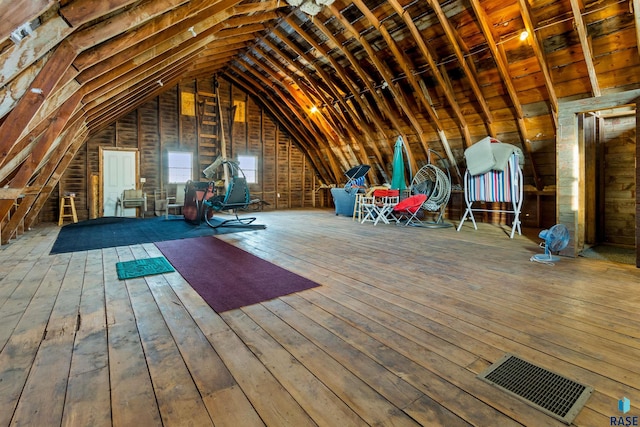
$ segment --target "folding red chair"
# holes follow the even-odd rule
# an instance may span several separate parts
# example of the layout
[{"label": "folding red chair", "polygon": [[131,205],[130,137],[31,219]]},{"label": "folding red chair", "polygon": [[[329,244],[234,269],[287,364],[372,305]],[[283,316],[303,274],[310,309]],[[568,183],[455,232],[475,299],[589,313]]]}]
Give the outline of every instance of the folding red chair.
[{"label": "folding red chair", "polygon": [[427,199],[427,194],[416,194],[401,201],[393,207],[392,213],[397,222],[405,221],[404,226],[413,225],[422,225],[422,223],[417,216],[422,206]]}]

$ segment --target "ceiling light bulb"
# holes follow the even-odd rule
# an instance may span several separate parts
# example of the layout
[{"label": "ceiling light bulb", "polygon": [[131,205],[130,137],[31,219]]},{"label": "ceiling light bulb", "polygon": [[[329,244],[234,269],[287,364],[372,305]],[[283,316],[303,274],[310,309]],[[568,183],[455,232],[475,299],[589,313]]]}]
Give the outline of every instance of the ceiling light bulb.
[{"label": "ceiling light bulb", "polygon": [[310,112],[312,113],[316,113],[318,110],[317,105],[316,107],[315,105],[311,107]]},{"label": "ceiling light bulb", "polygon": [[521,41],[523,41],[527,39],[529,35],[529,33],[525,30],[526,31],[522,31],[519,37]]},{"label": "ceiling light bulb", "polygon": [[189,28],[188,31],[191,32],[192,36],[195,37],[197,36],[197,33],[195,31],[193,26]]}]

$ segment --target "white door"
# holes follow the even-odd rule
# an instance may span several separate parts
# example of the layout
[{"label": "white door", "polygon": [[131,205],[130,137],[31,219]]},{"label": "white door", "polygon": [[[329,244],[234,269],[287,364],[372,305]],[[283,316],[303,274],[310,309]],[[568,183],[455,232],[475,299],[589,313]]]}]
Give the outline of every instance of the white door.
[{"label": "white door", "polygon": [[[136,151],[106,150],[103,150],[103,216],[116,216],[116,202],[118,197],[121,197],[123,190],[136,188]],[[124,210],[124,216],[136,216],[136,208],[129,208]]]}]

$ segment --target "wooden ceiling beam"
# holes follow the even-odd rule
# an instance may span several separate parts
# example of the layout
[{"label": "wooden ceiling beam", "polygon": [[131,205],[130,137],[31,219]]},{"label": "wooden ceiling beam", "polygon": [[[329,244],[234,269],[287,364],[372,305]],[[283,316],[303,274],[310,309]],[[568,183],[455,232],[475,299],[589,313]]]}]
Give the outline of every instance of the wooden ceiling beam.
[{"label": "wooden ceiling beam", "polygon": [[[382,112],[386,114],[387,118],[395,128],[397,133],[403,133],[401,123],[401,119],[395,115],[384,98],[379,95],[371,82],[371,78],[366,73],[360,66],[358,61],[349,50],[343,48],[341,43],[334,34],[332,34],[326,26],[318,20],[314,20],[314,24],[336,47],[347,59],[356,75],[359,76],[365,86],[364,88],[360,88],[355,81],[348,77],[344,71],[343,67],[339,65],[335,66],[336,72],[342,76],[342,80],[350,87],[355,101],[367,114],[378,130],[387,139],[394,139],[387,134],[388,129],[383,126],[384,118],[371,108],[371,105],[363,100],[361,96],[364,90],[368,90]],[[336,60],[330,55],[326,55],[331,57],[334,62]]]},{"label": "wooden ceiling beam", "polygon": [[[311,95],[307,93],[303,87],[298,86],[300,93],[296,92],[293,86],[289,85],[290,86],[283,85],[282,88],[288,92],[297,104],[299,109],[305,113],[309,112],[312,105],[316,105],[316,102]],[[318,117],[323,113],[317,114],[307,114],[310,121],[314,122],[318,129],[322,131],[327,137],[327,139],[331,139],[336,140],[336,134],[340,129],[327,125],[326,120],[329,120],[325,117]],[[267,87],[274,88],[274,83],[268,78],[259,73],[251,64],[239,57],[236,61],[240,62],[242,66],[251,71],[253,75],[261,81]],[[268,67],[259,61],[254,64],[266,73],[268,68]],[[321,118],[325,120],[324,122]]]},{"label": "wooden ceiling beam", "polygon": [[[397,87],[394,82],[393,76],[387,65],[380,60],[369,43],[357,30],[337,9],[334,4],[328,7],[338,19],[345,29],[351,33],[356,38],[367,53],[369,58],[378,72],[382,77],[392,95],[411,124],[418,137],[420,143],[425,155],[428,156],[430,147],[426,139],[425,132],[411,108],[404,92]],[[412,169],[417,170],[417,165],[414,157],[412,160]],[[408,146],[408,140],[405,138],[405,145]]]},{"label": "wooden ceiling beam", "polygon": [[[319,129],[323,127],[317,122],[315,117],[303,117],[309,108],[305,108],[304,102],[299,99],[299,95],[295,94],[290,86],[287,91],[296,104],[295,107],[289,99],[288,99],[283,91],[255,69],[246,63],[240,64],[257,79],[263,83],[265,87],[270,87],[275,92],[277,97],[279,97],[287,103],[299,120],[303,124],[309,120],[316,121],[316,125]],[[323,135],[320,135],[317,130],[310,126],[306,129],[319,141],[324,141]]]},{"label": "wooden ceiling beam", "polygon": [[536,32],[533,18],[528,0],[518,0],[521,14],[525,28],[530,36],[528,39],[530,42],[542,73],[545,87],[549,96],[549,104],[550,104],[555,125],[557,130],[558,124],[558,101],[557,97],[544,51]]},{"label": "wooden ceiling beam", "polygon": [[[262,91],[266,96],[256,96],[266,105],[272,105],[270,111],[287,130],[292,135],[296,135],[296,140],[305,147],[308,153],[316,152],[316,156],[309,156],[316,165],[318,171],[326,171],[324,178],[329,182],[338,182],[339,177],[337,171],[339,171],[335,154],[331,148],[325,145],[329,166],[325,165],[324,162],[321,163],[322,167],[318,166],[314,159],[322,160],[324,157],[320,151],[320,146],[323,142],[312,135],[307,127],[299,127],[304,121],[298,113],[297,116],[300,122],[296,123],[288,117],[291,111],[296,113],[295,109],[287,112],[279,102],[274,102],[272,95],[265,92],[261,89],[251,91],[257,95]],[[229,69],[239,75],[244,75],[240,69],[233,66]],[[241,80],[226,72],[225,77],[237,82]],[[289,104],[288,108],[293,108]]]},{"label": "wooden ceiling beam", "polygon": [[302,130],[291,121],[286,119],[288,116],[280,103],[273,103],[269,96],[260,95],[263,91],[251,85],[252,83],[242,80],[237,76],[226,73],[224,78],[235,84],[254,97],[259,106],[267,110],[274,120],[288,132],[302,149],[313,165],[322,180],[329,182],[333,181],[332,175],[330,170],[322,159],[324,158],[317,144],[311,144]]},{"label": "wooden ceiling beam", "polygon": [[[79,104],[82,97],[82,92],[78,91],[70,98],[63,105],[52,119],[49,126],[31,151],[26,160],[22,163],[9,183],[9,188],[22,188],[26,186],[55,142],[60,142],[58,138],[62,132]],[[0,200],[0,218],[4,218],[12,207],[15,200]]]},{"label": "wooden ceiling beam", "polygon": [[73,79],[59,88],[53,89],[52,94],[38,111],[29,124],[23,131],[20,137],[10,150],[7,156],[8,160],[0,170],[0,181],[4,181],[8,175],[12,173],[24,160],[33,146],[34,141],[39,140],[44,132],[51,126],[51,123],[55,118],[61,106],[65,104],[75,93],[81,91],[81,87]]},{"label": "wooden ceiling beam", "polygon": [[63,76],[75,57],[76,53],[68,42],[63,41],[58,47],[34,80],[31,85],[31,90],[25,93],[25,94],[11,111],[4,122],[0,127],[0,135],[2,135],[2,139],[0,139],[0,166],[6,163],[8,154],[16,143],[22,132],[29,124],[38,110],[45,102],[50,95],[52,90]]},{"label": "wooden ceiling beam", "polygon": [[[357,110],[348,105],[343,94],[338,93],[338,91],[334,90],[334,99],[343,109],[347,115],[344,119],[353,139],[355,143],[360,144],[359,139],[361,133],[356,128],[358,125],[364,135],[368,147],[372,150],[377,161],[381,168],[386,169],[386,164],[376,142],[375,136],[363,117],[359,115]],[[351,90],[348,96],[360,99],[358,88],[353,86],[343,69],[331,55],[327,48],[321,45],[307,32],[289,17],[285,21],[314,48],[318,54],[325,58],[331,63],[333,70],[340,78],[343,85]],[[364,158],[361,158],[361,164],[366,164],[370,163],[369,156],[364,153]],[[325,75],[330,78],[334,78],[330,74],[322,70],[322,74],[323,80]],[[375,173],[372,167],[370,176],[375,177]],[[332,103],[326,103],[330,107]]]},{"label": "wooden ceiling beam", "polygon": [[[272,90],[276,93],[274,98],[271,94],[269,99],[275,99],[284,101],[287,105],[298,121],[311,136],[311,138],[307,138],[308,143],[313,145],[313,141],[321,146],[324,146],[333,155],[329,157],[330,169],[337,183],[341,173],[341,169],[338,164],[339,157],[345,164],[346,162],[339,151],[337,155],[333,146],[325,141],[325,139],[310,124],[306,125],[308,118],[300,110],[298,106],[292,104],[286,95],[276,86],[272,86]],[[242,73],[240,69],[234,66],[233,69],[236,73]],[[247,70],[253,74],[257,72],[251,68]]]},{"label": "wooden ceiling beam", "polygon": [[[373,83],[374,79],[362,68],[359,61],[350,50],[344,48],[342,42],[323,24],[318,20],[314,20],[314,24],[336,47],[348,61],[352,69],[361,80],[365,87],[360,90],[356,83],[344,74],[343,82],[352,88],[353,98],[358,105],[365,111],[383,136],[384,142],[382,145],[388,157],[393,156],[393,141],[397,140],[397,135],[401,136],[405,142],[405,146],[409,155],[409,161],[413,168],[417,171],[417,164],[413,152],[409,143],[410,139],[405,131],[403,120],[390,105],[386,98],[377,90]],[[390,131],[384,127],[385,120],[375,111],[367,100],[362,98],[366,91],[369,94],[377,106],[391,124],[392,130],[397,134],[391,137],[386,133]],[[380,170],[386,181],[390,174],[388,168],[390,162],[382,161],[379,165]],[[343,74],[342,66],[338,66],[335,70]],[[362,125],[366,125],[365,120]]]},{"label": "wooden ceiling beam", "polygon": [[66,21],[76,28],[92,20],[96,19],[137,2],[138,0],[111,0],[107,1],[83,0],[75,0],[61,7],[59,11]]},{"label": "wooden ceiling beam", "polygon": [[[149,97],[156,93],[164,90],[164,84],[170,86],[173,82],[177,82],[179,73],[185,73],[190,69],[191,65],[189,58],[172,64],[171,66],[149,74],[140,79],[125,90],[120,91],[104,101],[85,105],[88,123],[92,124],[94,119],[98,116],[109,116],[114,120],[123,115],[125,110],[128,111],[134,109],[144,101],[145,97]],[[159,85],[158,80],[163,81],[163,86]]]},{"label": "wooden ceiling beam", "polygon": [[[330,5],[329,8],[334,15],[342,25],[346,31],[350,32],[365,50],[374,67],[379,74],[404,114],[417,134],[426,155],[429,149],[429,145],[425,138],[424,131],[417,119],[408,102],[404,93],[396,88],[392,74],[387,65],[381,61],[368,41],[359,32],[340,12],[334,5]],[[377,88],[373,88],[373,92],[377,92]]]},{"label": "wooden ceiling beam", "polygon": [[[148,38],[104,59],[97,58],[91,63],[81,63],[77,60],[75,65],[83,71],[79,77],[84,82],[108,72],[120,64],[125,62],[160,54],[181,45],[198,43],[204,45],[214,40],[214,35],[225,28],[224,20],[232,16],[229,7],[211,15],[199,14],[191,20],[182,22]],[[193,27],[196,37],[188,30]]]},{"label": "wooden ceiling beam", "polygon": [[574,18],[575,28],[578,34],[584,57],[592,89],[593,96],[597,97],[601,96],[601,91],[593,59],[591,43],[585,23],[582,16],[582,7],[578,0],[570,0],[572,11]]},{"label": "wooden ceiling beam", "polygon": [[[632,6],[635,25],[636,38],[636,42],[638,54],[640,54],[640,0],[632,0]],[[640,252],[638,252],[639,256],[640,258]]]},{"label": "wooden ceiling beam", "polygon": [[[304,59],[314,68],[321,78],[329,93],[333,98],[339,100],[343,98],[343,94],[339,92],[333,81],[333,77],[326,73],[322,67],[315,65],[315,58],[303,51],[297,46],[280,30],[275,30],[274,34],[278,36],[287,46]],[[368,156],[365,147],[360,144],[357,140],[357,136],[359,136],[359,132],[343,117],[335,116],[340,121],[341,125],[350,131],[350,135],[348,136],[341,133],[341,140],[349,140],[360,147],[359,152],[360,156],[355,155],[348,145],[345,147],[339,140],[335,142],[344,152],[346,148],[347,154],[353,158],[344,165],[346,168],[353,166],[354,161],[361,164],[368,164]],[[296,65],[296,62],[290,63],[302,73],[312,86],[319,86],[319,82],[300,66]],[[333,101],[325,96],[324,92],[319,92],[324,104],[331,106]],[[298,26],[296,29],[302,31]]]},{"label": "wooden ceiling beam", "polygon": [[[255,56],[247,52],[250,57],[260,69],[267,73],[271,78],[275,80],[277,85],[290,93],[297,102],[301,110],[307,113],[313,105],[317,107],[319,101],[323,103],[326,98],[317,99],[318,95],[310,93],[306,84],[302,83],[301,79],[296,76],[292,73],[287,73],[286,69],[280,65],[274,63],[277,68],[295,82],[300,91],[304,95],[304,99],[295,93],[293,85],[288,85],[284,84],[279,81],[279,75]],[[332,139],[336,141],[336,132],[342,139],[346,138],[341,127],[335,121],[331,111],[327,114],[324,109],[318,108],[318,112],[309,114],[309,118]],[[273,81],[266,79],[273,87]],[[327,122],[324,122],[317,116],[321,116]],[[251,65],[246,63],[245,67],[250,67]]]},{"label": "wooden ceiling beam", "polygon": [[22,1],[8,0],[0,2],[0,35],[0,42],[9,38],[10,34],[20,26],[28,22],[32,21],[54,5],[58,1],[48,0],[36,0]]},{"label": "wooden ceiling beam", "polygon": [[[362,0],[353,0],[357,7],[361,9],[371,24],[378,30],[389,47],[394,57],[404,73],[411,86],[416,94],[422,94],[423,88],[418,82],[414,74],[415,66],[409,57],[402,52],[395,41],[386,28],[367,7]],[[466,120],[460,109],[454,94],[447,84],[424,41],[414,25],[409,27],[416,30],[412,34],[419,47],[426,49],[421,51],[426,58],[431,68],[432,73],[438,82],[457,119],[465,145],[471,145],[470,136]],[[454,170],[458,182],[462,183],[462,176],[454,156],[444,132],[444,128],[436,112],[427,97],[417,95],[418,100],[424,107],[434,124],[447,157]],[[427,151],[427,159],[430,157]]]},{"label": "wooden ceiling beam", "polygon": [[[210,0],[194,0],[187,3],[183,0],[174,0],[170,3],[153,0],[148,0],[131,10],[88,28],[75,33],[69,37],[70,41],[81,53],[73,64],[80,72],[106,59],[140,44],[155,36],[160,40],[168,38],[185,31],[191,26],[236,4],[241,0],[226,0],[218,2],[212,5]],[[127,31],[123,32],[123,28],[130,29],[135,27],[135,31]],[[170,5],[184,5],[174,8]],[[149,46],[157,44],[157,40]]]},{"label": "wooden ceiling beam", "polygon": [[[120,98],[114,108],[108,108],[100,112],[93,110],[90,115],[87,115],[87,124],[92,135],[96,133],[113,123],[113,122],[137,109],[148,100],[162,93],[165,89],[150,81],[143,85],[141,85],[138,92]],[[168,73],[162,75],[162,78],[166,81],[168,86],[175,86],[183,79],[189,67],[188,63],[175,69]]]},{"label": "wooden ceiling beam", "polygon": [[508,69],[506,55],[499,49],[493,34],[491,24],[484,8],[480,5],[479,0],[469,0],[477,19],[478,24],[483,34],[497,67],[498,72],[505,87],[513,108],[524,151],[531,164],[536,188],[541,191],[544,187],[544,183],[539,173],[533,153],[530,140],[528,138],[528,132],[524,118],[523,110],[519,98]]},{"label": "wooden ceiling beam", "polygon": [[4,52],[0,53],[0,64],[3,64],[0,70],[0,87],[5,85],[37,61],[45,57],[47,53],[56,47],[64,38],[70,34],[73,30],[61,17],[54,17],[33,30],[33,34],[18,44],[8,47]]},{"label": "wooden ceiling beam", "polygon": [[106,75],[85,85],[87,88],[87,94],[84,99],[88,106],[103,102],[107,100],[116,93],[127,90],[133,84],[149,75],[162,70],[163,68],[171,66],[174,61],[189,59],[193,59],[202,48],[200,45],[190,45],[187,49],[171,52],[152,58],[139,67],[128,67],[126,63],[119,74],[110,75]]},{"label": "wooden ceiling beam", "polygon": [[[437,17],[439,22],[445,33],[448,41],[453,49],[456,57],[465,74],[477,101],[484,116],[486,125],[488,130],[488,134],[495,137],[495,131],[493,125],[494,118],[492,113],[481,90],[475,75],[471,69],[466,58],[459,45],[455,29],[453,28],[438,1],[428,0],[429,4],[434,11]],[[408,11],[402,8],[397,0],[389,0],[390,3],[403,20],[409,29],[417,43],[421,44],[420,51],[430,51],[414,22],[413,18]]]}]

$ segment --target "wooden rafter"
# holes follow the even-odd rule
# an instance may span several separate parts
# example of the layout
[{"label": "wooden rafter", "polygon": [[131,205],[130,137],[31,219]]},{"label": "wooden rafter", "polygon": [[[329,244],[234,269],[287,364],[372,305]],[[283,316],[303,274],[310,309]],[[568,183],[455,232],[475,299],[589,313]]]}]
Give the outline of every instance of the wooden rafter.
[{"label": "wooden rafter", "polygon": [[[31,227],[36,221],[40,211],[55,188],[63,174],[77,152],[84,143],[88,133],[82,120],[70,129],[76,132],[68,132],[67,137],[69,144],[65,150],[61,150],[53,156],[45,168],[40,172],[34,185],[41,186],[41,190],[37,197],[29,203],[29,200],[24,200],[18,207],[15,218],[24,217],[24,222],[26,227]],[[22,212],[23,203],[28,212]],[[7,228],[13,228],[16,226],[14,222],[13,226]]]},{"label": "wooden rafter", "polygon": [[601,96],[601,92],[593,60],[592,49],[587,29],[582,16],[582,8],[578,0],[570,0],[573,16],[574,16],[575,28],[578,34],[588,72],[593,94],[595,97]]},{"label": "wooden rafter", "polygon": [[[305,124],[305,129],[310,133],[317,144],[324,145],[335,154],[333,147],[337,145],[337,144],[332,145],[327,143],[323,137],[313,126],[307,125],[308,121],[308,117],[305,117],[304,109],[300,108],[300,105],[293,105],[284,92],[280,90],[277,86],[272,86],[272,90],[274,91],[277,98],[284,101],[289,107],[300,123]],[[331,169],[336,178],[340,176],[341,170],[337,163],[333,163]],[[342,164],[348,164],[342,152],[340,150],[336,156]],[[257,78],[261,77],[258,72],[251,67],[246,69]],[[235,68],[237,73],[241,69]]]},{"label": "wooden rafter", "polygon": [[[466,58],[459,45],[457,36],[455,31],[441,7],[438,1],[428,0],[429,4],[436,14],[439,22],[443,29],[459,63],[465,73],[466,77],[484,116],[486,125],[490,135],[495,136],[495,131],[493,128],[493,115],[486,101],[475,76]],[[397,0],[390,0],[389,2],[400,16],[401,15],[405,23],[410,30],[416,42],[420,44],[420,50],[424,52],[428,52],[433,56],[421,35],[414,22],[413,18],[407,10],[403,9]]]},{"label": "wooden rafter", "polygon": [[321,161],[323,157],[317,144],[312,144],[304,129],[300,127],[288,120],[285,120],[286,113],[281,104],[272,102],[270,96],[261,89],[242,79],[238,76],[227,73],[224,77],[241,88],[249,94],[254,97],[258,104],[266,108],[279,124],[284,127],[287,131],[308,154],[310,160],[324,181],[332,181],[333,179],[329,168]]},{"label": "wooden rafter", "polygon": [[[216,13],[234,5],[238,0],[227,0],[213,5],[207,0],[195,0],[174,9],[170,9],[173,4],[185,3],[181,0],[173,0],[169,3],[151,0],[124,13],[120,14],[113,18],[77,32],[70,36],[69,40],[81,53],[74,62],[74,66],[81,71],[94,65],[101,61],[142,43],[164,31],[166,35],[161,38],[168,38],[173,34],[185,30],[192,24],[204,19],[197,15],[206,10]],[[122,32],[122,28],[136,28],[136,31]],[[195,21],[183,22],[191,18]]]},{"label": "wooden rafter", "polygon": [[[288,114],[293,112],[299,123],[304,123],[305,119],[300,114],[286,99],[285,94],[276,89],[276,96],[284,97],[286,103],[291,111],[286,111],[280,108],[280,102],[270,102],[270,104],[281,111],[275,116],[280,118],[278,121],[282,123],[287,127],[289,132],[296,135],[301,143],[306,143],[307,147],[314,147],[325,146],[325,149],[329,163],[329,167],[324,167],[332,174],[331,179],[326,180],[338,182],[341,177],[341,171],[334,151],[326,143],[309,132],[309,127],[303,127],[299,126],[290,120],[285,120]],[[233,65],[228,69],[239,75],[243,75],[243,71]],[[270,100],[273,95],[265,93],[263,101]],[[322,160],[323,156],[320,155],[317,157]],[[230,79],[233,76],[226,74]]]},{"label": "wooden rafter", "polygon": [[[351,108],[347,103],[344,96],[338,93],[334,89],[334,100],[348,113],[348,128],[351,132],[351,137],[354,139],[359,137],[360,133],[355,129],[356,123],[359,123],[368,145],[373,151],[379,165],[384,168],[386,166],[381,153],[376,143],[376,139],[372,131],[365,121],[358,113],[355,108]],[[310,44],[314,47],[318,54],[327,59],[331,64],[333,68],[344,84],[351,90],[350,97],[356,98],[360,100],[358,89],[352,83],[340,65],[325,47],[316,42],[315,39],[290,18],[285,21]],[[366,154],[360,163],[368,164],[369,161]],[[322,77],[334,78],[329,74],[322,70]]]},{"label": "wooden rafter", "polygon": [[[300,78],[292,74],[288,75],[297,85],[297,86],[304,95],[305,99],[301,101],[300,96],[295,95],[291,85],[286,85],[280,81],[281,77],[278,73],[265,64],[262,63],[259,58],[250,52],[246,52],[246,56],[254,62],[255,66],[259,67],[264,72],[268,74],[272,80],[267,79],[263,80],[267,86],[271,86],[275,84],[290,92],[292,96],[297,101],[300,108],[304,110],[313,105],[317,105],[318,102],[317,95],[312,94],[302,82]],[[329,133],[330,137],[334,139],[334,133],[341,133],[341,129],[337,125],[333,117],[325,115],[325,112],[320,110],[319,114],[323,116],[326,121],[330,122],[331,128],[334,132]],[[325,128],[325,133],[329,132],[324,125],[315,120],[317,125]],[[247,68],[251,66],[247,61],[242,64]]]},{"label": "wooden rafter", "polygon": [[[415,66],[409,57],[403,54],[395,41],[391,36],[387,30],[361,0],[355,0],[354,2],[363,12],[369,21],[381,34],[390,48],[397,62],[403,70],[408,81],[416,93],[421,93],[422,88],[414,74]],[[417,29],[414,24],[408,28],[413,28],[412,34],[416,42],[425,49],[422,53],[426,55],[426,58],[432,68],[432,73],[440,84],[443,92],[455,114],[464,139],[470,145],[470,137],[467,123],[465,118],[451,89],[446,83],[445,79],[434,61],[433,56],[428,49]],[[439,136],[447,157],[455,172],[458,182],[462,182],[462,177],[455,158],[449,144],[444,132],[444,128],[436,112],[425,96],[419,96],[418,98],[426,110],[433,123],[435,129]]]},{"label": "wooden rafter", "polygon": [[114,120],[143,103],[147,97],[152,95],[163,89],[157,82],[164,79],[168,84],[175,83],[180,73],[185,73],[190,67],[189,58],[173,63],[168,67],[160,70],[155,70],[147,75],[142,76],[125,89],[114,93],[112,98],[105,98],[104,102],[97,102],[91,105],[87,104],[85,108],[87,112],[87,120],[90,126],[90,130],[94,131],[94,121],[97,121],[104,125],[106,120]]},{"label": "wooden rafter", "polygon": [[[636,42],[638,53],[640,55],[640,0],[632,0],[632,6],[635,25],[636,38]],[[638,251],[638,261],[640,265],[640,251]]]},{"label": "wooden rafter", "polygon": [[[52,146],[58,139],[78,105],[82,97],[82,92],[78,91],[70,98],[64,104],[53,118],[42,136],[20,167],[10,182],[10,188],[21,189],[26,186]],[[0,218],[4,218],[11,208],[15,200],[0,200]]]},{"label": "wooden rafter", "polygon": [[57,2],[52,0],[31,0],[26,2],[16,1],[4,1],[0,2],[0,42],[8,38],[12,31],[16,30],[20,26],[33,20],[47,10]]},{"label": "wooden rafter", "polygon": [[21,134],[31,121],[38,110],[45,102],[50,95],[52,90],[64,75],[66,70],[71,64],[76,55],[76,53],[68,42],[63,41],[56,49],[36,78],[32,81],[31,90],[27,92],[9,114],[6,120],[0,127],[0,135],[2,135],[0,142],[0,166],[6,163],[8,154],[16,143]]},{"label": "wooden rafter", "polygon": [[[78,27],[85,23],[110,13],[114,11],[130,5],[139,0],[117,0],[101,1],[97,2],[93,0],[76,0],[60,8],[59,12],[64,18],[68,22],[74,27]],[[184,2],[188,0],[183,0]]]},{"label": "wooden rafter", "polygon": [[360,45],[364,48],[373,64],[376,69],[385,82],[387,86],[392,93],[396,101],[400,106],[405,116],[411,124],[417,135],[425,154],[429,153],[429,145],[425,137],[425,133],[416,116],[409,105],[405,94],[395,86],[392,74],[388,67],[377,56],[374,50],[368,42],[357,30],[340,12],[334,5],[328,7],[337,18],[343,26],[348,31],[359,41]]},{"label": "wooden rafter", "polygon": [[58,45],[73,29],[60,17],[55,17],[34,30],[32,35],[22,43],[10,47],[0,54],[0,64],[4,64],[0,69],[0,87],[10,81]]},{"label": "wooden rafter", "polygon": [[[365,88],[360,88],[346,73],[342,66],[336,63],[335,59],[327,53],[335,69],[347,86],[351,88],[352,98],[360,107],[377,128],[379,132],[387,138],[388,129],[383,126],[384,118],[371,108],[369,104],[362,99],[361,94],[363,90],[367,90],[376,101],[380,110],[384,112],[387,117],[391,122],[397,132],[403,134],[402,127],[400,124],[400,120],[388,107],[386,100],[377,93],[369,77],[360,66],[358,61],[349,50],[343,48],[341,43],[334,34],[331,33],[326,26],[316,19],[313,23],[336,47],[349,62],[353,70],[365,84]],[[403,135],[406,141],[406,135]]]},{"label": "wooden rafter", "polygon": [[536,188],[541,191],[545,186],[539,174],[530,141],[528,138],[528,133],[524,118],[523,110],[516,90],[511,77],[508,71],[507,61],[505,56],[499,49],[494,37],[486,12],[480,4],[478,0],[469,0],[472,7],[477,18],[478,23],[493,57],[503,84],[505,87],[515,113],[516,120],[525,153],[531,164]]},{"label": "wooden rafter", "polygon": [[[315,65],[313,57],[299,49],[295,44],[290,41],[282,31],[276,31],[275,34],[296,53],[307,61],[316,71],[322,79],[333,98],[337,100],[342,99],[343,95],[336,86],[333,81],[333,77],[326,73],[322,67]],[[360,145],[360,154],[359,163],[368,163],[368,156],[365,147],[360,144],[357,140],[359,133],[355,128],[353,124],[347,121],[347,119],[341,116],[338,119],[344,127],[350,131],[349,139],[355,144]],[[319,86],[319,81],[313,78],[303,67],[296,65],[299,62],[291,62],[305,77],[312,85]],[[327,98],[320,92],[323,99],[323,103],[331,107],[333,101]],[[352,166],[351,161],[347,165]],[[343,134],[341,138],[346,139]]]},{"label": "wooden rafter", "polygon": [[551,107],[553,117],[557,128],[558,100],[555,91],[544,51],[542,46],[535,31],[535,25],[528,0],[518,0],[521,14],[526,30],[530,36],[528,39],[530,42],[542,73],[545,86],[549,96],[549,103]]}]

